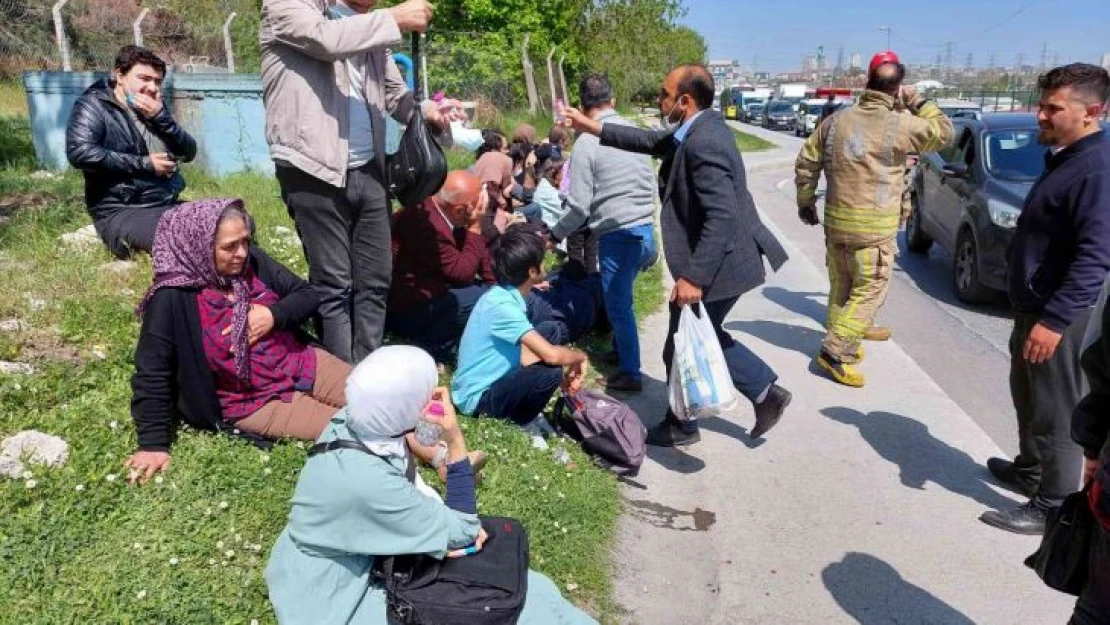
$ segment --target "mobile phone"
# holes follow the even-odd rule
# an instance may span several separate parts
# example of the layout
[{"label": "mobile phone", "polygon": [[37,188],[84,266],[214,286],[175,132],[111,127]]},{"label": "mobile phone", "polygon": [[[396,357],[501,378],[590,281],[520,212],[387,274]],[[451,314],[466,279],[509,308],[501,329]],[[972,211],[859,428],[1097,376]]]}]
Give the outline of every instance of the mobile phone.
[{"label": "mobile phone", "polygon": [[555,110],[556,116],[556,123],[563,123],[565,120],[565,115],[563,114],[563,110],[565,106],[563,99],[557,97],[556,102]]}]

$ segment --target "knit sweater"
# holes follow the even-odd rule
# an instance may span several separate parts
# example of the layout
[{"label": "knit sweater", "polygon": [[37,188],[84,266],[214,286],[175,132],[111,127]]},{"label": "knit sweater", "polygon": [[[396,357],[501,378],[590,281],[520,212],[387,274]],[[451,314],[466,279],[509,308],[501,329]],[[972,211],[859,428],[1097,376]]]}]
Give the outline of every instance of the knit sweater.
[{"label": "knit sweater", "polygon": [[[654,216],[654,199],[656,191],[655,173],[649,156],[600,145],[598,137],[584,133],[575,142],[570,163],[570,192],[567,198],[565,215],[551,229],[553,237],[563,239],[585,224],[597,235],[613,231],[651,223]],[[634,125],[612,109],[597,117],[602,124]]]}]

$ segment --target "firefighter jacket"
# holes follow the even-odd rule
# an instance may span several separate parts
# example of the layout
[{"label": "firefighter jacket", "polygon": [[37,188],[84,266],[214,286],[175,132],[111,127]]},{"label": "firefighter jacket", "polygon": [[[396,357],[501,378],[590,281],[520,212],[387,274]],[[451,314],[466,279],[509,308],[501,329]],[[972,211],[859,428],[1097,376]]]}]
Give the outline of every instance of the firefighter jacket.
[{"label": "firefighter jacket", "polygon": [[901,220],[907,154],[937,150],[952,140],[953,125],[935,103],[919,98],[908,107],[912,114],[901,109],[893,96],[870,90],[863,93],[856,105],[835,114],[823,123],[805,143],[797,158],[795,167],[798,204],[800,208],[815,205],[818,182],[823,170],[827,181],[824,222],[828,243],[869,246],[895,239]]}]

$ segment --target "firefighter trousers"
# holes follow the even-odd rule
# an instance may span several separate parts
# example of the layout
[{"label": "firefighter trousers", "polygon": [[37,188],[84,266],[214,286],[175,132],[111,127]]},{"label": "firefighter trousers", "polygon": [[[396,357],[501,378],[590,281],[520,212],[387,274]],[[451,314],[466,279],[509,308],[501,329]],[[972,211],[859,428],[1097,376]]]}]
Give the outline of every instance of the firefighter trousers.
[{"label": "firefighter trousers", "polygon": [[853,364],[859,361],[859,348],[864,335],[873,324],[878,311],[885,301],[893,268],[896,240],[892,239],[877,245],[864,246],[827,242],[827,264],[830,281],[826,335],[822,343],[822,350],[834,358],[846,364]]}]

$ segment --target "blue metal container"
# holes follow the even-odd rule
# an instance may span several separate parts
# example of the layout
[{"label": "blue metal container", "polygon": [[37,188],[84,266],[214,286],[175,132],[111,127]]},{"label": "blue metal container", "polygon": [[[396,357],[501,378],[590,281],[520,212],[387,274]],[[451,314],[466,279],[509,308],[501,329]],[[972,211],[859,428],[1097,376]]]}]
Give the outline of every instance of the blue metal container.
[{"label": "blue metal container", "polygon": [[179,73],[174,78],[171,111],[177,121],[194,136],[198,146],[197,164],[207,172],[219,176],[247,170],[272,174],[274,169],[265,137],[265,112],[262,97],[262,83],[259,74]]},{"label": "blue metal container", "polygon": [[49,169],[65,169],[69,167],[65,152],[65,135],[70,113],[75,102],[85,89],[101,78],[107,77],[109,73],[99,72],[26,71],[22,76],[27,97],[33,142],[37,159],[40,165]]}]

